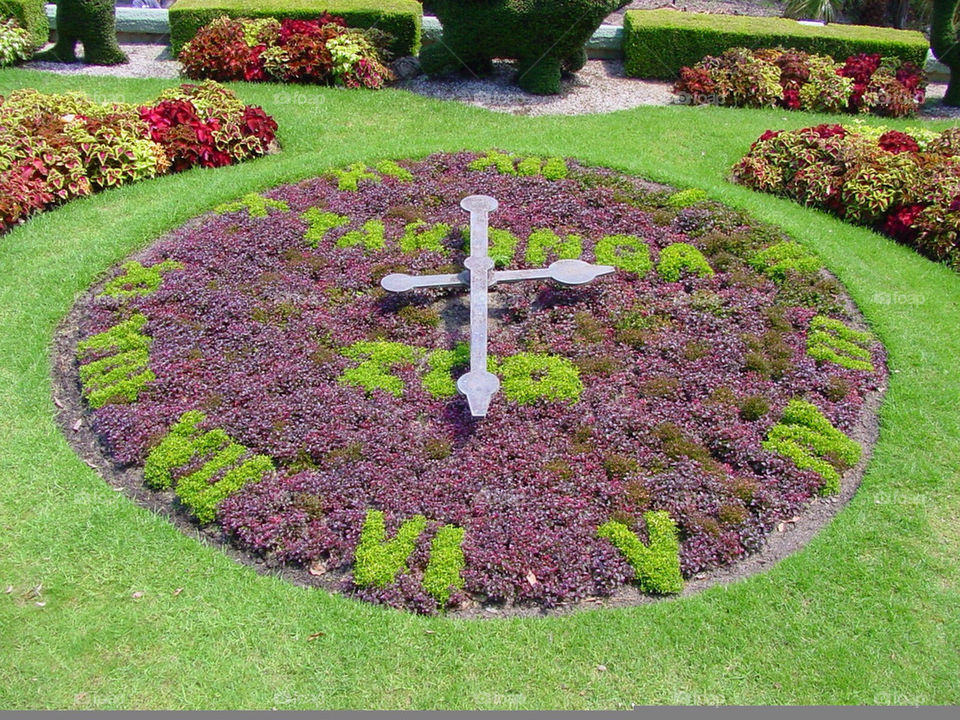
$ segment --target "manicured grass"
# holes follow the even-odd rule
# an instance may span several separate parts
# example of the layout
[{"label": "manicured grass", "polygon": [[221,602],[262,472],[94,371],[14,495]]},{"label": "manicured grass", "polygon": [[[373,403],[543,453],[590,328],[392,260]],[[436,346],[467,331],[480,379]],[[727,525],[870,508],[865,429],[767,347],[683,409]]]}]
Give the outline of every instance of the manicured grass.
[{"label": "manicured grass", "polygon": [[[605,116],[536,119],[505,116],[392,91],[368,93],[268,86],[235,86],[244,101],[262,104],[279,121],[284,153],[238,167],[160,178],[77,202],[33,219],[0,242],[0,594],[0,656],[0,707],[7,708],[518,708],[620,708],[651,703],[960,703],[960,498],[960,379],[955,366],[960,353],[960,276],[880,236],[791,203],[729,185],[725,173],[767,127],[801,127],[827,118],[800,113],[703,108],[647,108]],[[420,618],[297,587],[255,573],[115,493],[73,453],[54,423],[49,360],[51,335],[77,295],[111,264],[200,212],[238,196],[355,161],[495,146],[520,152],[571,156],[676,184],[700,186],[714,197],[776,223],[819,252],[844,282],[889,350],[892,376],[873,462],[855,499],[810,545],[769,572],[688,598],[622,610],[588,612],[566,617],[480,622]],[[0,94],[24,85],[47,90],[83,89],[101,98],[148,99],[169,82],[66,78],[20,71],[0,71]],[[39,607],[29,591],[42,583]]]}]

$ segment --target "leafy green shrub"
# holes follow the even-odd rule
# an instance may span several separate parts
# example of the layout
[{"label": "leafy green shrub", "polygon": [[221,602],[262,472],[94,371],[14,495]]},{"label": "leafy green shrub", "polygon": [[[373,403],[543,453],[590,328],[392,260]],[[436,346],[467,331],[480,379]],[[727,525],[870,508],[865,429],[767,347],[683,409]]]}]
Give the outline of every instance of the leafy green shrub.
[{"label": "leafy green shrub", "polygon": [[[222,429],[203,431],[199,427],[207,418],[201,411],[189,411],[184,413],[163,438],[148,454],[144,467],[144,478],[147,485],[155,489],[168,489],[174,486],[177,497],[201,524],[211,523],[215,519],[217,506],[227,497],[248,484],[259,480],[274,467],[271,459],[264,455],[251,455],[247,448],[234,440]],[[175,475],[177,470],[196,465],[199,460],[200,466],[177,479]]]},{"label": "leafy green shrub", "polygon": [[921,33],[872,27],[835,24],[819,27],[806,26],[783,18],[723,15],[653,10],[627,11],[624,22],[624,49],[626,74],[633,77],[675,79],[684,66],[691,67],[707,56],[719,56],[728,49],[737,47],[753,49],[781,47],[844,58],[861,53],[878,53],[884,56],[891,56],[923,66],[929,43]]},{"label": "leafy green shrub", "polygon": [[868,333],[855,330],[836,319],[818,315],[811,320],[809,332],[807,336],[807,354],[820,362],[832,362],[844,368],[869,371],[874,370],[869,347],[873,337]]},{"label": "leafy green shrub", "polygon": [[359,341],[341,351],[344,356],[360,362],[356,367],[345,370],[341,377],[341,382],[361,387],[369,392],[380,389],[399,397],[403,393],[405,385],[402,380],[389,372],[392,368],[412,363],[416,358],[415,349],[402,343],[385,341]]},{"label": "leafy green shrub", "polygon": [[163,273],[183,268],[182,264],[176,261],[168,260],[146,267],[135,261],[125,263],[123,267],[123,274],[119,275],[108,282],[104,287],[102,295],[114,297],[133,297],[149,295],[159,287],[163,278]]},{"label": "leafy green shrub", "polygon": [[665,511],[651,511],[643,514],[650,542],[645,545],[625,524],[612,520],[598,528],[598,535],[609,540],[622,554],[634,570],[639,588],[644,592],[663,594],[679,593],[683,588],[683,580],[680,569],[679,556],[679,542],[675,523]]},{"label": "leafy green shrub", "polygon": [[550,229],[538,229],[531,233],[527,240],[527,247],[524,260],[531,265],[544,265],[548,259],[548,254],[555,254],[557,259],[578,259],[582,252],[582,245],[581,238],[575,235],[568,235],[563,239]]},{"label": "leafy green shrub", "polygon": [[496,150],[491,150],[484,156],[478,158],[470,163],[469,169],[478,171],[493,167],[501,174],[527,176],[535,176],[540,175],[550,180],[559,180],[567,177],[568,169],[564,159],[559,157],[550,157],[545,160],[536,156],[518,156]]},{"label": "leafy green shrub", "polygon": [[138,313],[106,330],[79,342],[76,350],[78,359],[82,361],[95,355],[93,360],[80,365],[79,373],[83,389],[83,393],[91,407],[100,408],[107,404],[134,401],[149,382],[157,378],[147,366],[149,349],[152,339],[141,332],[148,321],[144,315]]},{"label": "leafy green shrub", "polygon": [[349,217],[326,211],[315,207],[307,209],[302,215],[303,219],[309,223],[309,227],[303,238],[312,246],[316,248],[323,239],[328,231],[347,224],[350,222]]},{"label": "leafy green shrub", "polygon": [[822,263],[817,256],[798,243],[790,241],[785,241],[770,246],[760,251],[749,260],[751,265],[776,281],[783,281],[790,270],[803,274],[819,272],[822,267]]},{"label": "leafy green shrub", "polygon": [[504,395],[510,399],[521,404],[530,404],[540,399],[559,401],[576,402],[583,388],[577,368],[567,359],[559,356],[528,353],[518,353],[502,360],[499,367]]},{"label": "leafy green shrub", "polygon": [[250,217],[267,217],[270,209],[274,209],[284,212],[289,211],[289,206],[284,202],[267,198],[257,193],[250,193],[237,200],[219,205],[213,211],[219,214],[223,214],[233,212],[238,212],[246,208]]},{"label": "leafy green shrub", "polygon": [[676,282],[680,280],[684,271],[701,278],[715,275],[713,270],[701,252],[695,247],[687,243],[674,243],[662,249],[657,267],[657,271],[663,279],[669,282]]},{"label": "leafy green shrub", "polygon": [[376,28],[392,37],[387,49],[395,56],[415,55],[420,48],[421,6],[414,0],[331,0],[327,2],[315,2],[311,0],[178,0],[169,11],[171,47],[174,54],[178,54],[186,43],[192,39],[202,27],[219,17],[269,18],[301,20],[313,20],[326,13],[343,18],[348,26],[354,28]]},{"label": "leafy green shrub", "polygon": [[34,48],[42,47],[48,42],[50,31],[49,22],[45,10],[45,0],[0,0],[0,18],[11,18],[17,21],[18,25],[29,33]]},{"label": "leafy green shrub", "polygon": [[706,201],[708,198],[706,191],[698,188],[689,188],[672,194],[668,199],[668,203],[671,207],[678,208],[685,208]]},{"label": "leafy green shrub", "polygon": [[14,64],[29,59],[36,47],[28,31],[20,27],[15,19],[11,18],[5,21],[0,20],[0,67]]},{"label": "leafy green shrub", "polygon": [[631,235],[610,235],[604,237],[596,244],[594,252],[597,262],[601,264],[607,264],[641,276],[647,273],[654,266],[650,257],[649,245],[646,241]]}]

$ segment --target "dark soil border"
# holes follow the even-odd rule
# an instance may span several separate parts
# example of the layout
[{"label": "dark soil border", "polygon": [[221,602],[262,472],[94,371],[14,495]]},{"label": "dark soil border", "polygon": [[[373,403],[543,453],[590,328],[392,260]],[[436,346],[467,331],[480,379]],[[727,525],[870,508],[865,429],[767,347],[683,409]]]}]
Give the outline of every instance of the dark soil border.
[{"label": "dark soil border", "polygon": [[[201,527],[177,501],[174,491],[154,491],[145,486],[142,467],[122,467],[112,459],[89,423],[89,412],[82,398],[75,350],[79,337],[79,324],[87,298],[99,293],[115,269],[125,262],[145,259],[147,247],[105,270],[101,278],[75,300],[72,308],[59,325],[53,338],[51,355],[52,399],[56,409],[56,421],[69,444],[83,461],[94,470],[116,491],[121,492],[138,505],[166,518],[184,534],[218,548],[229,557],[261,574],[276,576],[302,587],[313,587],[350,597],[349,570],[331,570],[315,576],[305,567],[289,565],[241,551],[235,548],[217,523]],[[868,467],[879,433],[879,411],[886,389],[886,381],[880,388],[866,395],[857,424],[848,435],[864,448],[859,463],[842,475],[840,492],[828,497],[814,497],[800,515],[782,522],[767,535],[763,548],[731,565],[704,572],[685,580],[683,591],[677,595],[659,596],[643,594],[633,585],[623,586],[611,595],[564,603],[549,609],[534,605],[491,603],[471,601],[442,613],[447,617],[469,619],[566,615],[586,610],[634,606],[690,596],[716,585],[727,585],[770,569],[782,560],[803,548],[853,497]],[[869,329],[862,315],[845,291],[844,300],[853,325],[860,330]],[[826,270],[821,270],[825,278],[837,279]],[[165,239],[165,235],[155,239],[149,247]],[[201,221],[202,215],[182,227]]]}]

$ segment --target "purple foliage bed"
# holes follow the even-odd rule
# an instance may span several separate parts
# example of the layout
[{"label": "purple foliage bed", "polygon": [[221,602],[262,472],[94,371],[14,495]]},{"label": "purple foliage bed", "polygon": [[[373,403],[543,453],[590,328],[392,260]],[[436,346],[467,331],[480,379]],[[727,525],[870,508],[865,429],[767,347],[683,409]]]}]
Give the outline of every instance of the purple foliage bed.
[{"label": "purple foliage bed", "polygon": [[[816,313],[852,322],[843,290],[825,274],[790,273],[778,284],[746,262],[760,249],[782,240],[775,232],[713,202],[675,208],[666,189],[569,161],[569,176],[558,181],[466,169],[474,154],[461,153],[402,163],[415,179],[361,180],[358,191],[340,190],[331,175],[264,193],[290,207],[255,218],[245,209],[204,216],[164,238],[138,258],[146,266],[166,260],[182,262],[151,295],[120,298],[93,294],[84,300],[79,336],[90,337],[138,311],[148,318],[149,367],[156,376],[134,402],[114,402],[89,411],[105,449],[119,465],[139,465],[185,410],[203,410],[207,425],[272,458],[278,469],[221,502],[217,520],[239,548],[283,562],[349,570],[367,510],[383,510],[389,534],[415,514],[465,528],[463,585],[450,604],[474,601],[532,603],[547,607],[585,597],[608,595],[631,580],[633,569],[596,528],[612,518],[634,528],[643,540],[643,512],[664,509],[677,524],[684,577],[733,562],[760,548],[774,525],[797,514],[822,489],[822,477],[760,447],[788,401],[800,397],[814,403],[837,428],[848,433],[857,425],[866,394],[884,382],[883,349],[872,347],[874,372],[818,363],[806,354],[806,329]],[[538,227],[583,237],[583,260],[594,261],[593,244],[607,234],[634,234],[648,242],[654,262],[666,245],[685,241],[701,249],[716,273],[708,278],[687,274],[677,283],[621,270],[576,290],[539,282],[496,287],[490,353],[503,359],[524,351],[560,355],[578,367],[583,388],[578,400],[522,405],[497,395],[486,419],[472,420],[462,396],[435,398],[422,387],[423,361],[395,369],[405,388],[402,396],[338,382],[343,371],[357,365],[340,351],[360,340],[391,340],[426,349],[448,349],[468,337],[465,292],[433,289],[389,297],[377,284],[387,272],[456,272],[465,255],[459,228],[468,223],[458,201],[475,192],[493,195],[501,203],[490,224],[520,237],[511,267],[524,267],[525,238]],[[343,589],[367,599],[429,612],[437,605],[419,586],[430,545],[430,532],[420,537],[405,574],[385,589],[357,589],[344,574]],[[401,252],[395,239],[416,219],[451,225],[444,251]],[[351,217],[351,224],[331,230],[315,249],[305,242],[304,212],[313,206]],[[335,240],[373,218],[386,223],[386,249],[340,248]]]}]

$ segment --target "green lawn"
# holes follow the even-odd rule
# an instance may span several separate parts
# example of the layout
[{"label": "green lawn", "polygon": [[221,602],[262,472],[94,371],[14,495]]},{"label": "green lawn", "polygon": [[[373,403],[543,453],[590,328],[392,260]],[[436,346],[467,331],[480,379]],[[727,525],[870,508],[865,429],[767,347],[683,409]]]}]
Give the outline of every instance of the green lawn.
[{"label": "green lawn", "polygon": [[[396,90],[374,93],[268,86],[235,86],[245,101],[261,104],[279,121],[283,153],[237,167],[165,177],[79,201],[33,219],[0,242],[0,708],[621,708],[650,703],[960,703],[960,422],[960,276],[880,236],[779,199],[753,193],[725,182],[726,171],[764,129],[810,125],[826,118],[798,113],[665,106],[576,118],[521,118],[422,99]],[[892,373],[875,456],[856,498],[803,550],[762,575],[689,598],[622,610],[585,612],[573,616],[481,622],[417,617],[298,587],[255,573],[114,492],[74,454],[54,423],[49,357],[52,333],[75,299],[106,268],[192,216],[239,195],[357,161],[495,146],[523,152],[568,155],[679,185],[703,187],[715,198],[748,210],[815,248],[844,282],[889,350]],[[0,95],[26,85],[50,91],[81,89],[102,99],[148,100],[170,82],[69,78],[8,69],[0,73]]]}]

